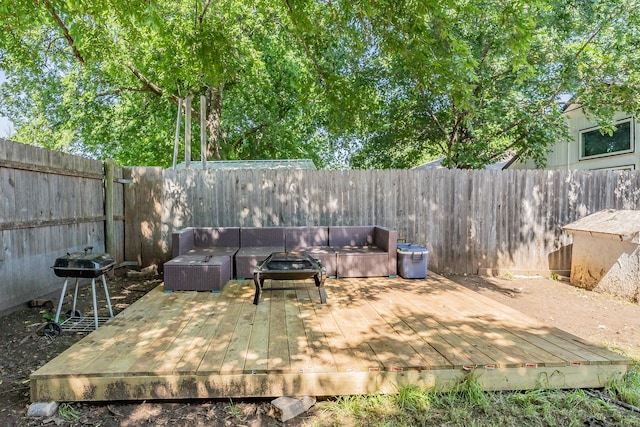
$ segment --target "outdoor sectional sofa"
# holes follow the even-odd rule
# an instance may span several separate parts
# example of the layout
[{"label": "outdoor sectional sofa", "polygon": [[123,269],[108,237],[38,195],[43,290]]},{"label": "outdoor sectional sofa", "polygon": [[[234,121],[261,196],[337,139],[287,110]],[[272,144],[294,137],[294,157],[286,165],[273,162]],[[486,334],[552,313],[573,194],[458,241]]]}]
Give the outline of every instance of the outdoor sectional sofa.
[{"label": "outdoor sectional sofa", "polygon": [[[327,276],[342,277],[358,277],[395,276],[397,269],[396,251],[397,245],[397,231],[380,226],[312,226],[308,227],[191,227],[172,234],[172,254],[174,259],[186,255],[213,257],[219,260],[227,259],[231,267],[229,275],[238,279],[249,279],[253,277],[253,272],[260,262],[274,252],[289,251],[304,251],[321,262],[326,269]],[[166,266],[172,264],[170,260],[165,266],[165,287],[167,279],[167,271]]]}]

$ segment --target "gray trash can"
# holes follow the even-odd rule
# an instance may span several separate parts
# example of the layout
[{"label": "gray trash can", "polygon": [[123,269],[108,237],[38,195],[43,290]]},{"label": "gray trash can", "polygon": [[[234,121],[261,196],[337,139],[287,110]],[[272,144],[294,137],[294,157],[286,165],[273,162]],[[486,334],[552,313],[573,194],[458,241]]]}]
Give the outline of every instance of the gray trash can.
[{"label": "gray trash can", "polygon": [[404,244],[397,244],[397,258],[398,274],[405,279],[421,279],[427,277],[428,253],[428,249],[420,245],[409,243]]}]

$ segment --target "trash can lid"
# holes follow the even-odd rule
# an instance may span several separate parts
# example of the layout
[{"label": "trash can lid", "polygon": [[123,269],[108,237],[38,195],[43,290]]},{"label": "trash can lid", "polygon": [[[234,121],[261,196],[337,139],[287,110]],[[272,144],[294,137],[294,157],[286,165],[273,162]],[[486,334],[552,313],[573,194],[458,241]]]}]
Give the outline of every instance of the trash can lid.
[{"label": "trash can lid", "polygon": [[428,252],[428,249],[425,247],[417,244],[409,243],[400,243],[398,244],[397,245],[397,251],[400,252],[422,252],[420,253]]}]

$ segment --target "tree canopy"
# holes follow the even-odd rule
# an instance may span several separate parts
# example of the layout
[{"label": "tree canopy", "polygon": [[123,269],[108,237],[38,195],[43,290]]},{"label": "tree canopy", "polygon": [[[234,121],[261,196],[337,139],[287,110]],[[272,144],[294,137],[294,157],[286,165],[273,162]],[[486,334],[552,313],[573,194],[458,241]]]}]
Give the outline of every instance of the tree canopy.
[{"label": "tree canopy", "polygon": [[[459,0],[391,1],[244,0],[145,2],[130,0],[85,1],[81,0],[24,2],[0,0],[0,66],[8,77],[2,86],[0,112],[9,116],[17,128],[17,140],[46,147],[116,159],[120,164],[170,165],[178,101],[194,95],[193,115],[199,115],[199,96],[205,96],[207,108],[208,159],[312,158],[320,167],[405,168],[439,156],[448,167],[480,168],[508,153],[543,164],[549,146],[567,136],[559,99],[561,95],[577,98],[600,123],[608,123],[615,111],[640,112],[640,53],[640,10],[636,0],[611,0],[606,2],[542,0],[520,1]],[[193,141],[194,156],[199,156],[199,144]]]}]

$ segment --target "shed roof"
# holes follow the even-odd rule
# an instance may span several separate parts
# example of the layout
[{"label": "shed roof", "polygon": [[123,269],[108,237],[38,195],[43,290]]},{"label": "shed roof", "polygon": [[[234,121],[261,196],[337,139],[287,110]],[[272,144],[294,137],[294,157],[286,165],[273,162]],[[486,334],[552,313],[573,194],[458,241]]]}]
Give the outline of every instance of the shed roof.
[{"label": "shed roof", "polygon": [[[515,151],[508,150],[503,155],[498,158],[492,163],[486,165],[483,169],[490,170],[501,170],[508,169],[517,159]],[[445,158],[442,157],[426,163],[421,164],[411,168],[411,169],[416,170],[440,169],[445,168],[441,165]]]},{"label": "shed roof", "polygon": [[640,235],[640,210],[625,210],[607,209],[587,216],[567,225],[562,228],[569,233],[576,234],[589,234],[593,236],[607,237],[619,240],[625,241],[633,239],[637,240]]},{"label": "shed roof", "polygon": [[[206,161],[206,169],[217,170],[231,170],[254,169],[304,169],[317,170],[311,159],[289,159],[285,160],[230,160]],[[191,161],[188,169],[202,170],[202,161]],[[176,169],[186,169],[185,161],[176,165]]]}]

